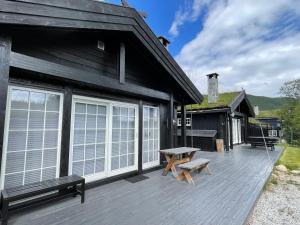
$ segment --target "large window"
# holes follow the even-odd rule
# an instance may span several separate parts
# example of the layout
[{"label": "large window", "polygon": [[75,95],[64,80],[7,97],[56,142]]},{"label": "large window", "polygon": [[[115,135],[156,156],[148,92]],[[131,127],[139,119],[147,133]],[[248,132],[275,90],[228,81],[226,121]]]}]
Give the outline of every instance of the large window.
[{"label": "large window", "polygon": [[160,142],[159,138],[160,134],[159,123],[159,111],[158,107],[144,106],[143,109],[143,168],[147,168],[159,165],[159,154]]},{"label": "large window", "polygon": [[137,169],[137,120],[137,106],[132,104],[120,103],[106,100],[77,96],[73,96],[72,122],[71,139],[70,164],[70,174],[75,174],[86,177],[87,182],[97,180],[106,177]]},{"label": "large window", "polygon": [[40,90],[17,87],[9,87],[5,131],[5,136],[2,161],[1,180],[1,189],[40,181],[53,178],[58,177],[59,173],[60,144],[62,101],[62,94],[50,92]]}]

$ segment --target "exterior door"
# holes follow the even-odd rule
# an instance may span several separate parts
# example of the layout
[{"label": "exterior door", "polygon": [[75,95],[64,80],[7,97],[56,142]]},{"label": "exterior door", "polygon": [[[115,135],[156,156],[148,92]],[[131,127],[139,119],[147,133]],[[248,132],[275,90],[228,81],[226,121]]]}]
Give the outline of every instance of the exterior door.
[{"label": "exterior door", "polygon": [[79,96],[73,96],[72,122],[70,160],[70,174],[76,174],[85,177],[87,182],[98,180],[107,177],[135,170],[137,170],[138,127],[138,120],[137,105],[122,103],[100,99],[90,98]]},{"label": "exterior door", "polygon": [[72,174],[76,174],[80,176],[83,176],[89,181],[105,176],[106,172],[107,162],[108,136],[107,132],[108,130],[108,105],[102,102],[93,101],[85,99],[75,98],[73,101],[72,118],[71,151],[70,158],[70,170]]},{"label": "exterior door", "polygon": [[159,151],[160,145],[160,132],[159,109],[158,107],[146,106],[144,106],[143,109],[143,169],[144,169],[156,166],[160,164],[160,155]]}]

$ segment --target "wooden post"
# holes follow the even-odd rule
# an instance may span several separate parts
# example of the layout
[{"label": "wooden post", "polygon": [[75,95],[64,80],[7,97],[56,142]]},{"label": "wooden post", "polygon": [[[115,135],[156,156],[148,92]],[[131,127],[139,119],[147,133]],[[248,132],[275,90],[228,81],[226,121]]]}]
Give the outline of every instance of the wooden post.
[{"label": "wooden post", "polygon": [[61,141],[61,150],[60,171],[60,176],[67,176],[69,173],[69,156],[70,136],[71,126],[72,106],[72,89],[69,87],[65,87],[64,93],[63,112],[62,136]]},{"label": "wooden post", "polygon": [[232,118],[230,114],[229,118],[229,122],[230,136],[230,149],[233,149],[233,131],[232,122]]},{"label": "wooden post", "polygon": [[119,61],[118,70],[120,83],[123,84],[125,84],[125,53],[126,53],[125,49],[125,45],[122,41],[120,44]]},{"label": "wooden post", "polygon": [[169,145],[171,149],[172,148],[174,147],[174,127],[173,123],[174,117],[174,98],[172,92],[170,95],[169,113],[169,119],[170,117],[169,121],[170,127],[169,125],[170,133],[169,131],[170,137],[169,135],[170,143]]},{"label": "wooden post", "polygon": [[10,64],[11,46],[12,42],[10,37],[5,35],[0,35],[0,167],[1,169],[2,155],[3,149],[5,122],[6,108],[7,96],[9,77]]},{"label": "wooden post", "polygon": [[229,135],[228,128],[229,130],[228,121],[229,117],[227,112],[226,111],[225,118],[225,138],[224,142],[225,142],[226,151],[229,151],[229,141],[230,143],[229,139]]},{"label": "wooden post", "polygon": [[143,163],[143,103],[140,99],[139,104],[139,109],[138,113],[139,113],[138,129],[139,133],[138,140],[138,174],[142,174],[143,168],[142,169]]},{"label": "wooden post", "polygon": [[186,110],[184,102],[182,102],[181,105],[181,135],[182,145],[183,147],[187,146],[186,133]]}]

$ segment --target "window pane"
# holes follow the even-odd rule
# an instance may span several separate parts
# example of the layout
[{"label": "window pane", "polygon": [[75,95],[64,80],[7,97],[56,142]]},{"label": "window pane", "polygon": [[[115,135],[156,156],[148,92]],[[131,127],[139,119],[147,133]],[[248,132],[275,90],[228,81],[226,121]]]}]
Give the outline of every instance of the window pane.
[{"label": "window pane", "polygon": [[13,130],[26,130],[27,128],[28,111],[22,110],[11,110],[10,119],[10,129]]},{"label": "window pane", "polygon": [[14,109],[23,109],[28,110],[29,95],[29,91],[17,90],[14,89],[12,92],[11,97],[11,108]]},{"label": "window pane", "polygon": [[56,166],[57,156],[57,149],[46,149],[45,151],[44,149],[43,164],[43,168],[48,167],[52,167]]},{"label": "window pane", "polygon": [[112,163],[111,168],[112,170],[119,169],[119,157],[112,157],[112,162],[111,160]]},{"label": "window pane", "polygon": [[84,114],[76,114],[75,117],[75,121],[74,128],[77,129],[85,129],[86,119],[86,115]]},{"label": "window pane", "polygon": [[105,171],[104,170],[105,163],[104,159],[97,159],[96,162],[96,171],[97,173]]},{"label": "window pane", "polygon": [[95,149],[96,145],[86,145],[85,148],[85,159],[94,159],[95,157]]},{"label": "window pane", "polygon": [[74,146],[73,149],[73,161],[77,161],[84,160],[84,145],[79,145],[81,146]]},{"label": "window pane", "polygon": [[24,171],[25,151],[21,152],[17,152],[7,153],[6,164],[6,174],[11,173],[20,172]]},{"label": "window pane", "polygon": [[126,155],[124,155],[120,157],[120,168],[128,167],[127,166],[127,160],[128,156]]},{"label": "window pane", "polygon": [[30,109],[33,110],[44,110],[45,108],[45,106],[46,94],[42,93],[35,92],[31,92],[30,95]]},{"label": "window pane", "polygon": [[89,129],[95,129],[97,124],[96,121],[96,115],[87,115],[87,121],[86,128]]},{"label": "window pane", "polygon": [[85,163],[81,162],[74,162],[72,168],[72,173],[76,175],[83,176],[83,164]]},{"label": "window pane", "polygon": [[43,169],[42,172],[42,180],[46,180],[53,179],[56,177],[56,168],[46,168],[48,169]]},{"label": "window pane", "polygon": [[60,97],[59,95],[48,94],[47,97],[47,111],[54,111],[58,112],[59,111]]},{"label": "window pane", "polygon": [[29,116],[29,129],[43,129],[44,127],[44,112],[36,111],[30,111]]},{"label": "window pane", "polygon": [[59,123],[59,113],[51,112],[47,112],[46,115],[46,129],[58,129]]},{"label": "window pane", "polygon": [[26,171],[25,174],[25,179],[24,184],[28,184],[36,182],[40,182],[41,178],[41,170],[36,170],[32,171]]},{"label": "window pane", "polygon": [[95,160],[86,160],[85,163],[85,168],[84,175],[87,175],[94,174],[95,162]]},{"label": "window pane", "polygon": [[97,144],[96,147],[96,158],[104,158],[105,156],[105,144]]},{"label": "window pane", "polygon": [[75,112],[78,113],[86,113],[86,104],[78,103],[76,103],[75,108]]},{"label": "window pane", "polygon": [[87,113],[90,114],[96,114],[97,112],[97,106],[96,105],[92,105],[88,104],[87,107]]},{"label": "window pane", "polygon": [[39,151],[27,151],[26,154],[26,170],[30,170],[37,169],[41,168],[42,160],[42,150],[37,150]]},{"label": "window pane", "polygon": [[11,131],[9,132],[8,141],[7,152],[14,151],[22,151],[26,149],[26,132],[24,131]]},{"label": "window pane", "polygon": [[74,144],[78,145],[79,144],[84,144],[85,138],[85,130],[75,130],[74,132],[74,136],[73,140]]},{"label": "window pane", "polygon": [[9,174],[5,176],[5,182],[4,186],[5,188],[9,188],[23,185],[23,175],[24,173],[23,172],[19,173]]},{"label": "window pane", "polygon": [[45,134],[45,142],[44,144],[45,148],[56,148],[58,144],[58,132],[56,131],[46,131]]},{"label": "window pane", "polygon": [[29,131],[28,133],[27,148],[28,150],[37,149],[42,149],[43,147],[43,132],[39,131]]},{"label": "window pane", "polygon": [[98,106],[98,114],[102,115],[106,115],[106,107],[104,106]]}]

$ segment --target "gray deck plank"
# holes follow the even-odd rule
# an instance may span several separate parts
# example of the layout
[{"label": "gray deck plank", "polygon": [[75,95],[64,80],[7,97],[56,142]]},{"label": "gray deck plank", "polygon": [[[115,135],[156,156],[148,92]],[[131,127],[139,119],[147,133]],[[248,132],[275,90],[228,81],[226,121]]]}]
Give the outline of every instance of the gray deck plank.
[{"label": "gray deck plank", "polygon": [[133,224],[154,225],[160,224],[169,225],[239,225],[243,224],[247,218],[262,190],[264,185],[270,174],[273,166],[283,149],[278,149],[270,153],[270,161],[264,149],[252,149],[246,146],[236,146],[232,152],[227,153],[205,152],[197,152],[194,158],[206,158],[210,160],[210,167],[213,173],[209,175],[204,171],[192,175],[196,185],[191,185],[185,182],[177,181],[170,173],[166,176],[162,176],[160,170],[145,174],[150,178],[134,184],[123,180],[91,189],[86,192],[86,201],[81,206],[79,197],[65,200],[21,212],[12,216],[9,220],[9,225],[17,224],[28,225],[51,224],[84,225],[129,225]]}]

